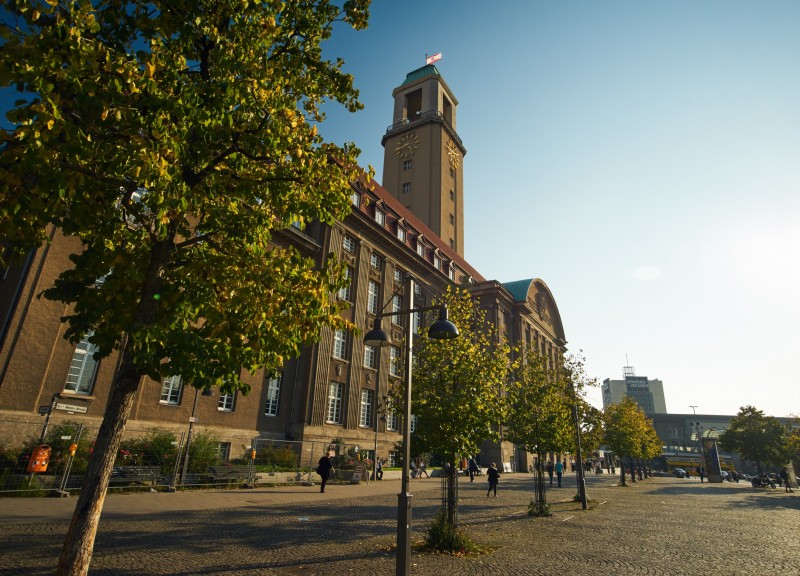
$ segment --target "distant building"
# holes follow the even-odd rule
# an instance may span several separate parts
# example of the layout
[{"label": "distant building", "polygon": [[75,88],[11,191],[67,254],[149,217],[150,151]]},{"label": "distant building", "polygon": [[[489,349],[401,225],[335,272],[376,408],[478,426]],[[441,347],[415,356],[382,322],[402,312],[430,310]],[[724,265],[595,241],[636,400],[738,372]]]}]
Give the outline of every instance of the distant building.
[{"label": "distant building", "polygon": [[620,403],[626,396],[631,398],[649,415],[667,413],[662,381],[657,379],[649,379],[644,376],[636,376],[633,367],[627,366],[623,368],[624,380],[618,380],[604,379],[602,386],[602,397],[604,409],[610,405]]}]

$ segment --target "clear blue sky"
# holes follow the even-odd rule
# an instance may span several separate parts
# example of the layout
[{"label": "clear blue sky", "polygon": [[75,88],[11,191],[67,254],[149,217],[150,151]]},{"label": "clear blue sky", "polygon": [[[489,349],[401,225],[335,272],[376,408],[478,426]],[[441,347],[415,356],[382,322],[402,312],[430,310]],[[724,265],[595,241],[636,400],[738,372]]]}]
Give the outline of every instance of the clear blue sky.
[{"label": "clear blue sky", "polygon": [[373,5],[369,29],[358,33],[338,29],[327,47],[328,55],[342,55],[360,90],[365,109],[354,115],[332,109],[322,133],[332,141],[354,141],[363,151],[361,164],[375,167],[380,182],[383,154],[380,138],[392,120],[392,91],[410,71],[424,65],[425,54],[444,53],[437,67],[459,101],[457,129],[468,151],[464,161],[466,259],[486,277],[503,281],[542,277],[555,295],[571,351],[583,350],[591,377],[619,379],[627,361],[640,375],[663,380],[668,412],[683,413],[734,414],[746,403],[778,416],[800,413],[800,391],[797,364],[800,353],[800,31],[800,1],[495,1],[375,1]]}]

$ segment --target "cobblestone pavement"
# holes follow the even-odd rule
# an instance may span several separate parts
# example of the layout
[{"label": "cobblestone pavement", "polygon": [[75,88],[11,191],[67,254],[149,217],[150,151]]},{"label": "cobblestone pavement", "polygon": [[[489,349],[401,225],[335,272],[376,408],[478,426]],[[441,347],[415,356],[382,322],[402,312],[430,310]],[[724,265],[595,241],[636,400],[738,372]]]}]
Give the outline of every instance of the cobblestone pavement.
[{"label": "cobblestone pavement", "polygon": [[[497,498],[486,498],[486,481],[460,480],[460,524],[479,543],[493,548],[493,552],[478,557],[456,557],[413,551],[411,574],[458,575],[599,574],[693,575],[715,573],[727,576],[800,572],[800,493],[787,494],[783,489],[755,489],[744,483],[702,484],[693,479],[655,478],[618,488],[609,476],[592,476],[587,479],[588,511],[570,500],[576,491],[574,479],[568,478],[564,488],[547,490],[555,515],[547,519],[526,516],[526,506],[532,497],[533,475],[502,475]],[[288,574],[319,575],[394,574],[397,498],[400,482],[373,483],[369,490],[356,486],[331,486],[324,496],[311,487],[269,493],[270,489],[221,495],[201,492],[174,502],[168,511],[152,511],[147,505],[177,495],[149,494],[110,497],[99,530],[90,573],[94,576],[201,575],[238,576]],[[53,514],[23,512],[57,502],[46,498],[14,508],[10,499],[0,499],[0,572],[5,575],[52,575],[69,521],[60,503],[49,508]],[[420,541],[442,498],[439,479],[412,481],[414,542]]]}]

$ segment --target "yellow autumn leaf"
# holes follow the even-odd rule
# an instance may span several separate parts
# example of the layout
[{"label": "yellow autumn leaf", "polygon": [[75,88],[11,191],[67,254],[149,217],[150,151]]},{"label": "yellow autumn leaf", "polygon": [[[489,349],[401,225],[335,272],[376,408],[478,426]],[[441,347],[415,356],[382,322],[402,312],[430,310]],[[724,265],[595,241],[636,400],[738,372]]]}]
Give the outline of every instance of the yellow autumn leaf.
[{"label": "yellow autumn leaf", "polygon": [[148,78],[152,78],[154,75],[156,67],[154,63],[149,61],[145,63],[145,77]]}]

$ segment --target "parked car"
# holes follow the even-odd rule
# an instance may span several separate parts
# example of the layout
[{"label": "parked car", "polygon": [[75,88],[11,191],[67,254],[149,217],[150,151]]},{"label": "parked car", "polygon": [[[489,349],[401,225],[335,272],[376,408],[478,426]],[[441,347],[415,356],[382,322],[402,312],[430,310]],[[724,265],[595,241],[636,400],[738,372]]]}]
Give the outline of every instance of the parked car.
[{"label": "parked car", "polygon": [[722,472],[721,470],[721,476],[724,481],[728,481],[729,479],[729,474],[727,471],[723,470]]},{"label": "parked car", "polygon": [[681,478],[687,478],[688,476],[687,471],[681,468],[674,468],[672,472],[676,477]]}]

